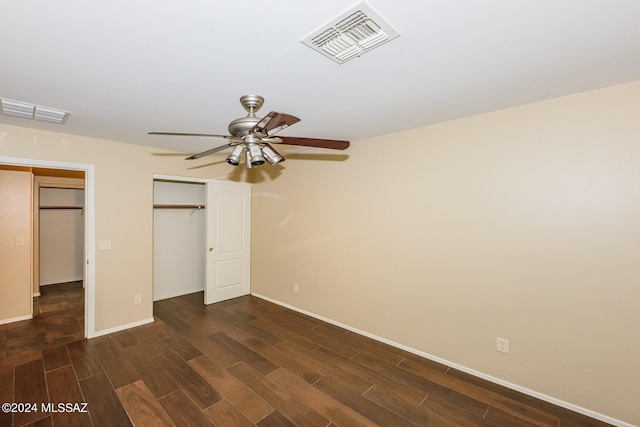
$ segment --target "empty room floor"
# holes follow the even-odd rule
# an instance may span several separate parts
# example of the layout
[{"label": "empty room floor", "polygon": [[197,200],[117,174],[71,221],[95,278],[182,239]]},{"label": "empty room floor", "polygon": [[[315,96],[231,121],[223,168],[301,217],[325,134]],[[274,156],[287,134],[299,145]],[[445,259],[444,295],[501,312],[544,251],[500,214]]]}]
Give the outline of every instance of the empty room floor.
[{"label": "empty room floor", "polygon": [[[15,347],[13,326],[0,325],[0,402],[32,402],[45,411],[0,413],[0,426],[49,425],[124,426],[139,425],[168,426],[369,426],[602,426],[606,424],[477,378],[456,370],[257,298],[248,296],[208,306],[203,305],[202,292],[154,302],[155,323],[87,340],[59,343],[72,335],[38,335],[41,340],[39,349],[33,339],[24,340],[25,350]],[[80,404],[58,412],[46,404]]]}]

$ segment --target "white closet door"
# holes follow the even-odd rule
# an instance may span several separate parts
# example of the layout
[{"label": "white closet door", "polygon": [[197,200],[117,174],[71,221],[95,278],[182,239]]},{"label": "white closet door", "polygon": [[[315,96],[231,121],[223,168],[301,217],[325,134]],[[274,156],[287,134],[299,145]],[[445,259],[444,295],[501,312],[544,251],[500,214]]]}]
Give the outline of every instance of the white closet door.
[{"label": "white closet door", "polygon": [[210,181],[206,183],[207,203],[206,207],[207,215],[207,251],[205,291],[205,305],[249,294],[250,290],[250,261],[251,189],[250,185],[228,182]]}]

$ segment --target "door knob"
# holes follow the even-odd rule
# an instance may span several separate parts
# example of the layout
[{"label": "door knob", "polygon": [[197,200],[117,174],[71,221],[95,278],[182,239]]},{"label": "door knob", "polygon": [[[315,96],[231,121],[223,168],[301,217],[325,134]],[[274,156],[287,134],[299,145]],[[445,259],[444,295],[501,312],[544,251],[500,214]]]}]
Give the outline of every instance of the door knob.
[{"label": "door knob", "polygon": [[209,249],[209,252],[213,252],[213,248],[211,246]]}]

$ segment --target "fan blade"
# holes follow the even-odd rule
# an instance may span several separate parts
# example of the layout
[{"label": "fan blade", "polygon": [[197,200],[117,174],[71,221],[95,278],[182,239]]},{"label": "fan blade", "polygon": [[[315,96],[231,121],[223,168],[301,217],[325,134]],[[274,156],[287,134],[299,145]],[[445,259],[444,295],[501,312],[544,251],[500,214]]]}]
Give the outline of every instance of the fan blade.
[{"label": "fan blade", "polygon": [[335,140],[331,140],[311,138],[289,137],[282,137],[278,137],[282,140],[281,144],[301,146],[306,146],[339,150],[343,150],[349,147],[350,143],[349,141]]},{"label": "fan blade", "polygon": [[191,156],[186,158],[185,160],[191,160],[198,159],[200,158],[214,153],[234,146],[235,144],[230,143],[225,145],[214,148]]},{"label": "fan blade", "polygon": [[275,112],[272,111],[261,119],[249,132],[250,134],[257,133],[264,135],[265,137],[276,133],[283,129],[300,121],[300,119],[294,116],[288,114]]},{"label": "fan blade", "polygon": [[164,132],[148,132],[149,135],[154,135],[177,136],[183,136],[206,137],[210,137],[230,139],[239,139],[235,137],[228,135],[207,134],[191,133],[184,133]]}]

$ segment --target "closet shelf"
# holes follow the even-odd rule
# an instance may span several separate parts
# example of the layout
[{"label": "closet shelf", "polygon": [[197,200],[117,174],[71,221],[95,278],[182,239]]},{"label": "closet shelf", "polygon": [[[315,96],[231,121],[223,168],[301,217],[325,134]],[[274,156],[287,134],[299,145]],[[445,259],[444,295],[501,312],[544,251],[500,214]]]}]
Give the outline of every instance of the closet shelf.
[{"label": "closet shelf", "polygon": [[166,204],[154,204],[154,209],[205,209],[205,205],[188,205]]},{"label": "closet shelf", "polygon": [[40,206],[39,209],[44,210],[61,210],[76,209],[81,210],[85,208],[82,206]]}]

